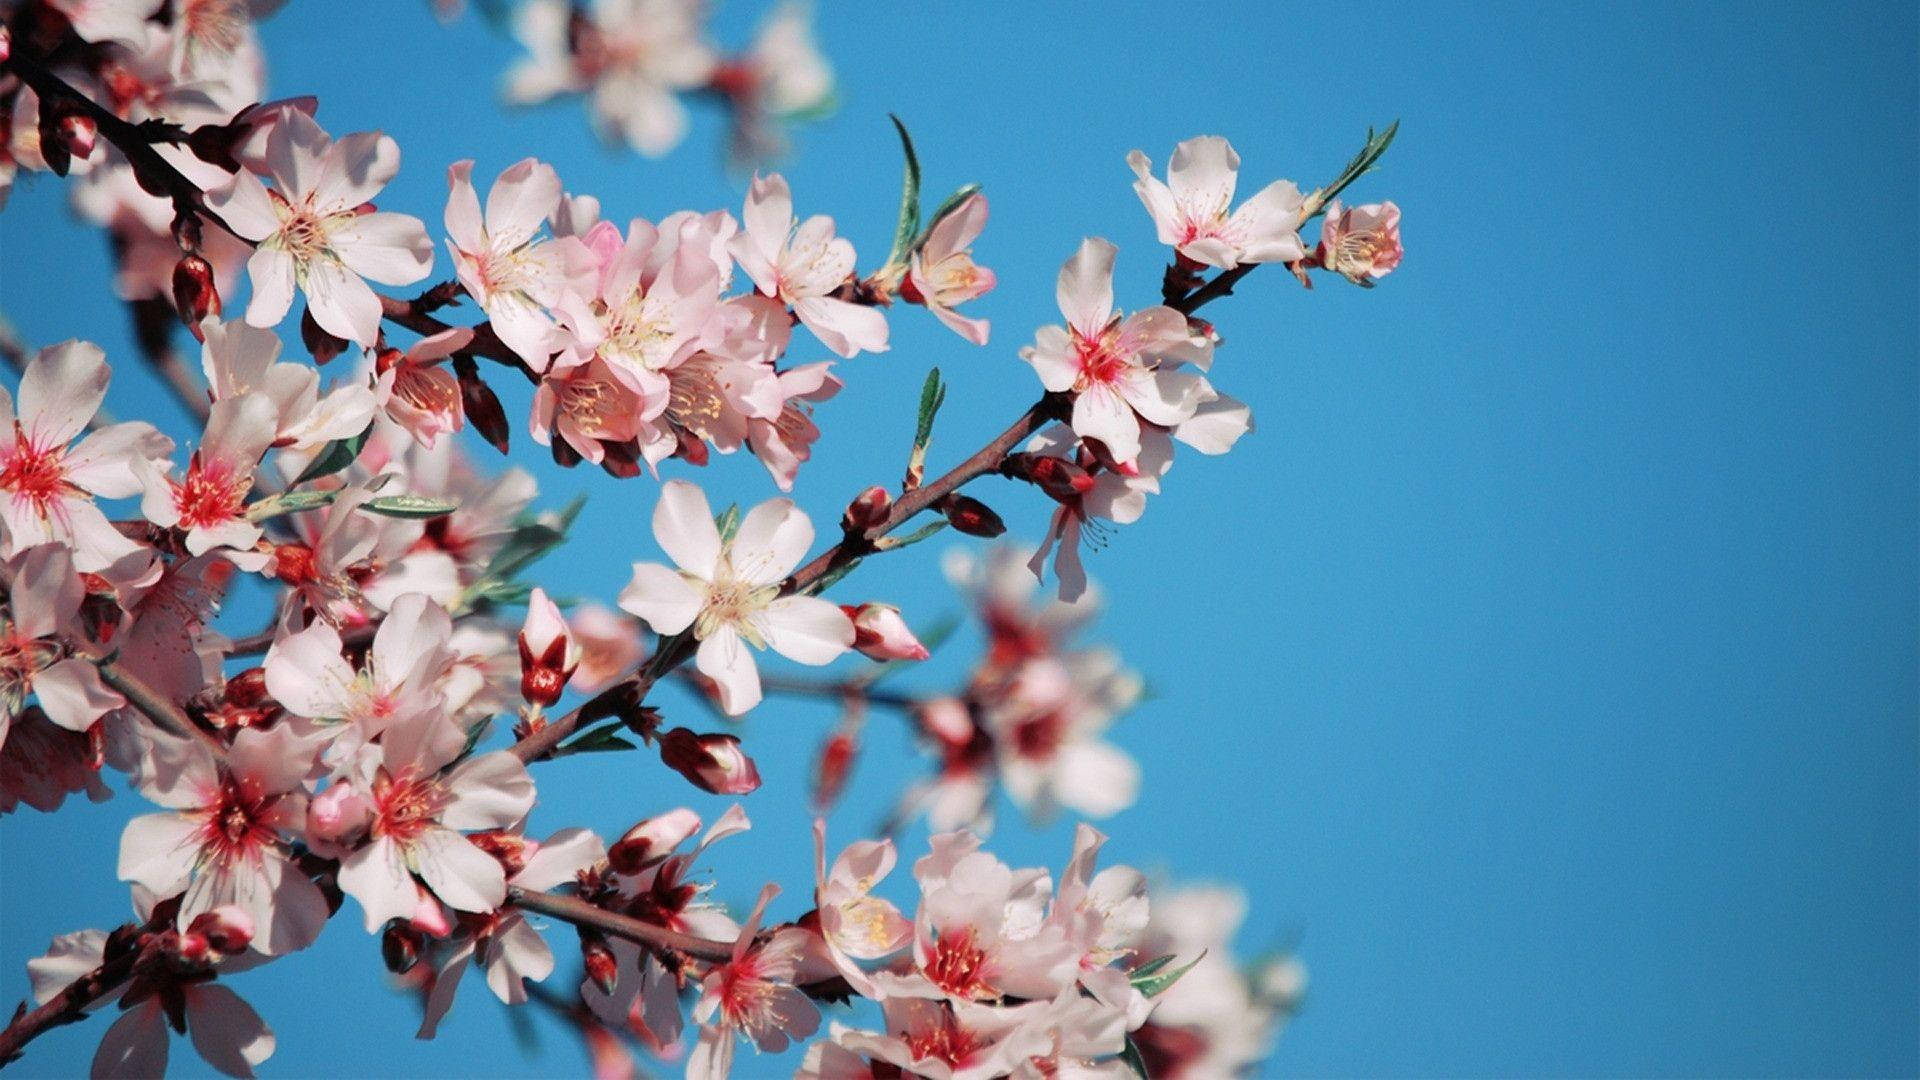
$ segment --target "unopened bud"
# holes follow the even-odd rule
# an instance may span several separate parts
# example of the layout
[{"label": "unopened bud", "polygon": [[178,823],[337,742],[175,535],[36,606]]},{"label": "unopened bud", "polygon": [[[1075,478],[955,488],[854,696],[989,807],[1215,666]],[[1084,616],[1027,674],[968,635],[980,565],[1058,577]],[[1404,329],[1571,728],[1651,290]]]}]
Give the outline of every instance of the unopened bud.
[{"label": "unopened bud", "polygon": [[659,737],[662,761],[701,789],[713,794],[744,795],[757,789],[761,782],[754,761],[742,751],[738,737],[720,733],[698,734],[684,728],[676,728]]},{"label": "unopened bud", "polygon": [[1067,459],[1035,453],[1009,454],[1001,469],[1005,475],[1033,483],[1057,501],[1067,503],[1077,499],[1093,488],[1096,480],[1087,470]]},{"label": "unopened bud", "polygon": [[909,628],[896,606],[877,603],[867,603],[854,607],[842,605],[842,609],[853,623],[855,632],[854,648],[870,658],[881,660],[926,660],[930,654]]},{"label": "unopened bud", "polygon": [[612,995],[617,983],[617,959],[606,940],[598,932],[582,929],[580,937],[583,966],[588,977],[603,994]]},{"label": "unopened bud", "polygon": [[267,703],[271,700],[268,694],[264,667],[257,666],[242,671],[227,679],[224,694],[225,701],[229,704],[245,707],[254,707]]},{"label": "unopened bud", "polygon": [[180,960],[190,963],[198,963],[205,962],[213,958],[213,948],[207,937],[202,933],[190,931],[169,935],[164,941],[169,951]]},{"label": "unopened bud", "polygon": [[460,386],[463,411],[475,430],[502,454],[509,452],[511,426],[495,392],[479,375],[476,363],[471,356],[460,354],[453,357],[452,365]]},{"label": "unopened bud", "polygon": [[953,528],[968,535],[985,538],[995,538],[1007,531],[1004,522],[996,513],[979,501],[957,493],[949,495],[939,503],[941,511]]},{"label": "unopened bud", "polygon": [[665,856],[698,831],[702,820],[691,809],[679,808],[641,821],[627,831],[608,851],[608,863],[618,874],[635,875],[650,863]]},{"label": "unopened bud", "polygon": [[579,662],[580,650],[574,642],[569,628],[557,607],[542,589],[534,588],[529,598],[525,623],[517,639],[522,673],[521,692],[524,699],[535,705],[550,707],[557,703]]},{"label": "unopened bud", "polygon": [[332,844],[344,843],[360,833],[371,821],[372,807],[368,799],[349,783],[336,782],[307,802],[307,835],[310,841]]},{"label": "unopened bud", "polygon": [[98,126],[92,117],[80,112],[68,112],[60,117],[57,125],[58,135],[64,147],[73,157],[84,159],[90,157],[97,144]]},{"label": "unopened bud", "polygon": [[197,340],[205,341],[201,322],[209,317],[219,317],[223,308],[210,263],[201,255],[191,254],[182,258],[175,266],[172,273],[172,294],[176,312]]},{"label": "unopened bud", "polygon": [[395,919],[387,924],[381,940],[381,950],[383,962],[389,971],[395,974],[402,974],[410,970],[419,959],[425,938],[404,921]]},{"label": "unopened bud", "polygon": [[816,811],[824,812],[837,802],[843,790],[858,750],[858,742],[850,731],[837,731],[822,744],[816,767],[814,782],[813,801]]},{"label": "unopened bud", "polygon": [[892,503],[891,495],[883,486],[875,485],[862,492],[847,507],[841,522],[843,530],[849,533],[862,533],[883,523],[888,517]]},{"label": "unopened bud", "polygon": [[223,905],[198,915],[189,926],[189,934],[199,934],[215,950],[226,955],[235,955],[245,950],[252,941],[255,931],[253,919],[247,912],[235,905]]},{"label": "unopened bud", "polygon": [[4,63],[11,56],[11,35],[6,26],[0,24],[0,63]]},{"label": "unopened bud", "polygon": [[296,544],[281,544],[274,548],[272,573],[283,584],[298,586],[310,583],[316,578],[316,563],[314,550],[304,545]]}]

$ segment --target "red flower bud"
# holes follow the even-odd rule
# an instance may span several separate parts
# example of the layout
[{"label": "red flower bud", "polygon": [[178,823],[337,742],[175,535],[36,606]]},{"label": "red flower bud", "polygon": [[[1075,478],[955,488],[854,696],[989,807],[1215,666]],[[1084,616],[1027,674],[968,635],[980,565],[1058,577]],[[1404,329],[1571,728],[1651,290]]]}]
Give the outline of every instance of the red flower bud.
[{"label": "red flower bud", "polygon": [[590,980],[605,994],[612,995],[617,981],[617,960],[608,943],[598,933],[582,929],[580,937],[583,965]]},{"label": "red flower bud", "polygon": [[1003,520],[992,510],[977,500],[956,493],[946,496],[938,506],[953,528],[968,535],[985,538],[995,538],[1007,531]]},{"label": "red flower bud", "polygon": [[538,843],[518,834],[496,829],[466,835],[469,841],[499,862],[508,878],[518,874],[540,847]]},{"label": "red flower bud", "polygon": [[816,811],[823,813],[837,802],[843,790],[858,750],[858,742],[851,731],[837,731],[822,744],[816,767],[814,782],[813,801]]},{"label": "red flower bud", "polygon": [[871,658],[879,660],[926,660],[930,653],[908,627],[896,606],[868,602],[857,607],[842,605],[842,609],[853,623],[855,631],[854,648]]},{"label": "red flower bud", "polygon": [[171,284],[175,309],[196,340],[205,341],[201,321],[211,316],[216,318],[221,314],[222,305],[211,265],[205,258],[197,254],[189,254],[182,258],[173,269]]},{"label": "red flower bud", "polygon": [[246,707],[253,707],[268,703],[271,699],[266,688],[264,667],[257,666],[237,673],[226,681],[224,697],[228,704]]},{"label": "red flower bud", "polygon": [[59,116],[58,135],[67,151],[74,157],[84,159],[89,157],[95,148],[98,134],[97,124],[91,116],[75,111]]},{"label": "red flower bud", "polygon": [[381,940],[381,952],[383,961],[388,970],[395,974],[402,974],[408,971],[417,963],[424,941],[423,935],[402,920],[395,919],[387,924]]},{"label": "red flower bud", "polygon": [[246,950],[253,937],[255,930],[253,920],[245,911],[234,905],[222,905],[198,916],[189,924],[188,935],[199,935],[213,949],[223,954],[234,955]]},{"label": "red flower bud", "polygon": [[890,494],[883,486],[875,485],[862,492],[847,507],[841,522],[843,530],[849,533],[863,533],[885,521],[891,509],[892,501]]},{"label": "red flower bud", "polygon": [[1063,458],[1034,453],[1009,454],[1001,466],[1002,473],[1010,477],[1026,480],[1042,488],[1051,498],[1064,503],[1071,503],[1093,487],[1096,479],[1079,465]]},{"label": "red flower bud", "polygon": [[495,392],[480,376],[473,358],[464,354],[458,354],[453,357],[452,364],[460,385],[463,410],[476,431],[501,453],[505,455],[509,451],[510,425]]},{"label": "red flower bud", "polygon": [[273,574],[284,584],[296,586],[314,581],[316,574],[315,554],[311,548],[298,544],[281,544],[274,547]]},{"label": "red flower bud", "polygon": [[740,740],[735,736],[715,733],[697,734],[685,728],[676,728],[659,737],[662,761],[701,789],[714,794],[744,795],[756,790],[761,782],[755,764],[740,748]]}]

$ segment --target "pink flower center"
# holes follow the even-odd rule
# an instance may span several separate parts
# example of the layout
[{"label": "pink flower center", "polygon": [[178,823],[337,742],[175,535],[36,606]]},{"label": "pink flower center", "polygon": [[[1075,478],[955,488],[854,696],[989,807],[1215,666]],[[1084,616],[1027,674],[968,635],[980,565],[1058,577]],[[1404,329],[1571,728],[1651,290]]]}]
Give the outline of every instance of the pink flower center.
[{"label": "pink flower center", "polygon": [[1076,328],[1070,332],[1080,371],[1074,389],[1079,392],[1091,386],[1107,384],[1117,381],[1133,364],[1133,355],[1123,347],[1117,328],[1109,327],[1096,339],[1084,338]]},{"label": "pink flower center", "polygon": [[1058,711],[1047,711],[1015,724],[1012,733],[1014,745],[1021,756],[1033,759],[1046,759],[1052,757],[1064,741],[1066,726],[1064,719]]},{"label": "pink flower center", "polygon": [[252,474],[239,472],[223,461],[203,462],[196,453],[184,481],[170,482],[181,526],[187,528],[213,527],[242,517],[246,495],[251,486]]},{"label": "pink flower center", "polygon": [[244,40],[248,20],[240,5],[233,0],[187,0],[178,7],[177,18],[186,35],[195,42],[210,46],[222,52],[231,52],[240,46]]},{"label": "pink flower center", "polygon": [[949,1016],[944,1016],[937,1026],[922,1031],[905,1033],[904,1039],[914,1060],[935,1059],[957,1067],[963,1065],[985,1045],[984,1040],[971,1031],[960,1026]]},{"label": "pink flower center", "polygon": [[21,637],[5,619],[0,619],[0,704],[16,712],[31,687],[33,675],[53,662],[59,655],[59,646],[53,642]]},{"label": "pink flower center", "polygon": [[721,982],[718,995],[721,1013],[734,1026],[754,1027],[767,1026],[772,1020],[772,998],[776,985],[762,977],[759,972],[758,952],[750,952],[738,961],[725,964],[720,968]]},{"label": "pink flower center", "polygon": [[325,253],[332,225],[329,218],[320,214],[304,199],[297,205],[292,203],[279,191],[270,191],[274,206],[281,219],[281,226],[277,238],[281,247],[298,262],[307,262]]},{"label": "pink flower center", "polygon": [[52,502],[78,494],[77,489],[67,481],[63,447],[38,448],[19,430],[16,422],[16,442],[12,453],[0,466],[0,489],[12,493],[15,499],[31,502],[39,516],[47,518]]},{"label": "pink flower center", "polygon": [[204,855],[224,865],[257,859],[261,851],[277,839],[276,831],[270,822],[277,797],[261,794],[255,781],[238,779],[223,772],[218,791],[200,812],[204,817],[200,832],[200,844]]},{"label": "pink flower center", "polygon": [[973,928],[964,927],[941,933],[924,968],[924,974],[935,985],[952,996],[977,999],[994,997],[996,993],[986,980],[988,954],[977,942]]},{"label": "pink flower center", "polygon": [[411,843],[437,823],[438,816],[449,800],[443,787],[430,777],[417,777],[405,772],[395,779],[382,768],[376,776],[373,792],[374,802],[374,817],[372,828],[374,835],[390,837],[401,844]]},{"label": "pink flower center", "polygon": [[587,378],[568,381],[559,390],[560,407],[582,432],[596,436],[610,430],[607,418],[614,405],[622,398],[612,383],[599,379]]}]

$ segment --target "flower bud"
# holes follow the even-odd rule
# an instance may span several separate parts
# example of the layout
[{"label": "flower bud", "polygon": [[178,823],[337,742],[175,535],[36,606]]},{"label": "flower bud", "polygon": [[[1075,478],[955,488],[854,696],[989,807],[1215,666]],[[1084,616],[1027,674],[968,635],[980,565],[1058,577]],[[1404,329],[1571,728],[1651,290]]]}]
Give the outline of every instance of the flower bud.
[{"label": "flower bud", "polygon": [[823,813],[837,802],[843,790],[858,750],[858,743],[852,731],[841,730],[834,733],[822,744],[815,772],[813,798],[815,810]]},{"label": "flower bud", "polygon": [[97,144],[98,129],[94,118],[81,112],[73,111],[60,115],[57,126],[58,135],[63,145],[71,156],[82,159],[90,157]]},{"label": "flower bud", "polygon": [[580,940],[583,964],[588,977],[603,994],[612,995],[617,982],[617,959],[604,937],[597,932],[582,928],[580,932]]},{"label": "flower bud", "polygon": [[205,341],[201,321],[211,316],[216,318],[221,314],[222,306],[210,263],[199,254],[190,254],[183,257],[174,267],[171,280],[172,294],[176,312],[197,340]]},{"label": "flower bud", "polygon": [[5,25],[0,25],[0,63],[4,63],[11,56],[11,34]]},{"label": "flower bud", "polygon": [[368,799],[351,784],[336,781],[308,802],[306,829],[308,840],[324,844],[344,844],[360,833],[371,822],[372,806]]},{"label": "flower bud", "polygon": [[383,961],[388,970],[395,974],[403,974],[411,969],[419,959],[425,937],[402,920],[396,919],[388,922],[381,938],[381,952]]},{"label": "flower bud", "polygon": [[745,795],[757,789],[761,781],[754,762],[740,749],[740,740],[735,736],[715,733],[697,734],[685,728],[676,728],[659,737],[662,761],[701,789],[714,794]]},{"label": "flower bud", "polygon": [[891,509],[892,499],[886,488],[876,485],[865,490],[848,505],[841,521],[843,530],[849,533],[863,533],[885,521]]},{"label": "flower bud", "polygon": [[235,905],[221,905],[196,917],[189,926],[189,933],[201,935],[214,950],[227,955],[235,955],[247,949],[255,933],[254,921],[247,912]]},{"label": "flower bud", "polygon": [[480,376],[475,361],[464,353],[453,356],[452,364],[460,387],[462,408],[467,419],[488,443],[505,455],[510,449],[510,425],[495,392]]},{"label": "flower bud", "polygon": [[906,624],[896,606],[877,603],[865,603],[856,608],[842,605],[842,609],[853,623],[855,631],[854,648],[869,657],[878,660],[925,660],[931,655]]},{"label": "flower bud", "polygon": [[997,514],[978,500],[957,493],[949,495],[941,501],[939,508],[953,528],[968,535],[985,538],[993,538],[1002,535],[1006,530],[1005,524]]},{"label": "flower bud", "polygon": [[550,707],[557,703],[579,662],[580,651],[573,641],[570,629],[556,606],[542,589],[535,587],[529,597],[525,622],[518,636],[518,647],[522,671],[521,692],[524,699],[535,705]]},{"label": "flower bud", "polygon": [[283,584],[297,586],[313,582],[316,577],[316,562],[314,550],[304,545],[288,543],[274,546],[272,573]]},{"label": "flower bud", "polygon": [[627,831],[608,851],[609,864],[618,874],[635,875],[649,863],[663,857],[698,831],[702,820],[691,809],[679,808],[641,821]]},{"label": "flower bud", "polygon": [[170,934],[163,938],[163,946],[180,961],[197,964],[209,961],[214,958],[212,945],[204,934],[190,930],[186,932]]},{"label": "flower bud", "polygon": [[1033,483],[1058,502],[1070,503],[1093,488],[1095,479],[1085,468],[1064,458],[1035,453],[1009,454],[1000,469],[1005,475]]}]

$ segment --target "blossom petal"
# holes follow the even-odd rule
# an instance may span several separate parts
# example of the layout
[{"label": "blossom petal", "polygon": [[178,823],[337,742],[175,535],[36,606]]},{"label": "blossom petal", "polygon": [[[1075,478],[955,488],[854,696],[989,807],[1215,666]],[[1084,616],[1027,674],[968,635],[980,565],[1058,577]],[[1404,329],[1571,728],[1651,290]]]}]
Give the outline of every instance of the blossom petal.
[{"label": "blossom petal", "polygon": [[679,573],[659,563],[634,563],[632,580],[620,593],[618,605],[621,609],[642,619],[658,633],[664,635],[677,634],[691,625],[704,603],[702,595]]},{"label": "blossom petal", "polygon": [[508,750],[499,750],[475,756],[457,767],[444,780],[452,800],[440,815],[442,823],[455,830],[480,830],[507,827],[526,815],[535,802],[535,787],[531,776],[523,763]]},{"label": "blossom petal", "polygon": [[204,984],[189,988],[185,993],[189,1035],[195,1048],[203,1059],[223,1074],[235,1077],[252,1077],[252,1068],[269,1059],[277,1043],[271,1030],[252,1007],[231,990],[217,984]]},{"label": "blossom petal", "polygon": [[319,719],[339,719],[349,714],[352,701],[352,687],[357,675],[341,654],[342,645],[338,632],[325,622],[316,622],[302,631],[282,637],[271,645],[264,661],[265,678],[268,690],[281,705],[297,715]]},{"label": "blossom petal", "polygon": [[772,602],[758,616],[757,623],[764,633],[770,648],[788,658],[803,664],[818,665],[829,663],[851,647],[854,639],[854,626],[837,604],[816,597],[790,596]]},{"label": "blossom petal", "polygon": [[411,844],[411,861],[422,879],[441,901],[460,911],[485,912],[495,909],[506,899],[505,873],[498,861],[463,836],[444,828],[429,828]]},{"label": "blossom petal", "polygon": [[843,357],[851,357],[862,351],[881,352],[888,350],[889,329],[884,314],[877,308],[825,296],[807,296],[794,301],[794,312],[801,322],[832,351]]},{"label": "blossom petal", "polygon": [[363,907],[366,931],[377,934],[388,920],[398,918],[410,918],[418,907],[419,897],[418,889],[409,873],[400,847],[391,837],[380,836],[349,854],[340,864],[338,883],[343,892],[354,897]]},{"label": "blossom petal", "polygon": [[120,880],[136,883],[163,899],[175,896],[184,890],[193,871],[199,850],[199,823],[185,814],[168,812],[138,816],[128,822],[121,836],[117,874]]},{"label": "blossom petal", "polygon": [[695,657],[697,671],[715,681],[722,710],[729,716],[741,715],[758,704],[762,696],[762,689],[752,652],[732,626],[722,626],[700,643]]},{"label": "blossom petal", "polygon": [[70,340],[42,349],[26,368],[19,385],[17,422],[31,444],[42,449],[63,447],[86,427],[104,398],[111,374],[102,349],[88,341]]},{"label": "blossom petal", "polygon": [[720,556],[722,544],[709,502],[700,487],[684,481],[674,480],[663,484],[653,517],[653,527],[656,538],[662,548],[680,568],[707,580],[711,579]]},{"label": "blossom petal", "polygon": [[[322,256],[307,261],[305,283],[309,311],[318,325],[329,333],[370,347],[376,341],[381,314],[380,300],[360,277],[350,272],[336,259]],[[253,317],[249,308],[249,321],[261,325]]]},{"label": "blossom petal", "polygon": [[433,264],[433,243],[420,220],[408,215],[384,211],[358,215],[335,230],[329,241],[329,247],[346,268],[359,276],[390,285],[404,285],[416,282],[427,276]]},{"label": "blossom petal", "polygon": [[372,200],[397,174],[400,164],[400,149],[392,138],[376,131],[351,133],[332,143],[321,157],[312,182],[310,202],[321,213],[348,211]]},{"label": "blossom petal", "polygon": [[128,1010],[108,1028],[92,1060],[90,1074],[96,1080],[125,1077],[131,1080],[144,1080],[164,1076],[168,1057],[168,1033],[161,1013],[160,998],[153,996]]},{"label": "blossom petal", "polygon": [[84,733],[107,712],[126,705],[125,698],[102,683],[98,670],[92,663],[76,658],[66,658],[33,675],[32,685],[48,718],[56,724],[69,730]]},{"label": "blossom petal", "polygon": [[263,246],[256,249],[246,263],[252,290],[244,321],[257,328],[270,328],[278,325],[290,309],[296,288],[295,264],[292,256],[282,249]]},{"label": "blossom petal", "polygon": [[1111,318],[1113,301],[1112,276],[1117,249],[1112,243],[1100,238],[1089,237],[1063,266],[1057,281],[1057,302],[1068,323],[1086,338],[1096,338]]},{"label": "blossom petal", "polygon": [[748,512],[740,523],[731,548],[732,567],[738,578],[757,586],[772,585],[784,579],[807,554],[815,535],[810,519],[790,499],[776,498],[761,503]]},{"label": "blossom petal", "polygon": [[558,206],[562,193],[561,181],[553,167],[530,157],[517,162],[501,173],[490,189],[486,205],[485,224],[490,241],[496,250],[511,250],[526,244]]}]

